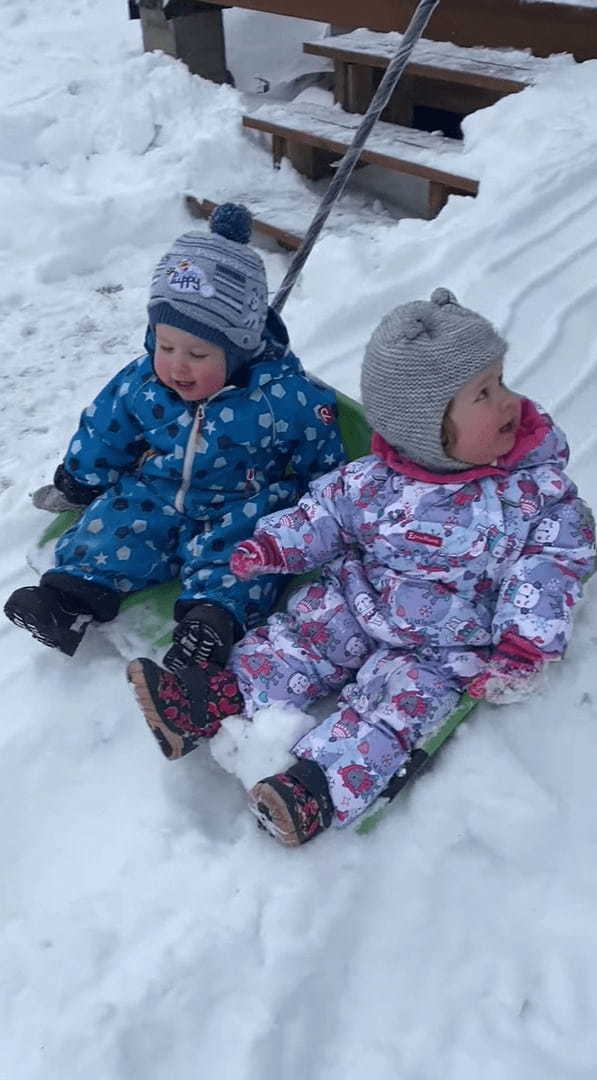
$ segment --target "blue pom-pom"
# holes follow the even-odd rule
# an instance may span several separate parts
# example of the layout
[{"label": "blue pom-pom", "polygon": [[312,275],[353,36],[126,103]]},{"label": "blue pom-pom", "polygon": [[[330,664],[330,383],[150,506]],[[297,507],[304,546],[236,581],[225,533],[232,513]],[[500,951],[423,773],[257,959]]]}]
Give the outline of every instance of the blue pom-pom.
[{"label": "blue pom-pom", "polygon": [[252,228],[252,216],[249,210],[243,205],[229,202],[219,205],[212,213],[210,219],[210,228],[213,233],[220,235],[241,244],[247,244],[250,240]]}]

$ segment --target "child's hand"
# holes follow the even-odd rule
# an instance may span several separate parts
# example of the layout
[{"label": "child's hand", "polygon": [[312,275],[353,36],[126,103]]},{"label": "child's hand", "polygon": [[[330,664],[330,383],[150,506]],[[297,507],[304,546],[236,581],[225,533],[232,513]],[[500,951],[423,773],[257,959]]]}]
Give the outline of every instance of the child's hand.
[{"label": "child's hand", "polygon": [[499,645],[494,655],[489,659],[486,669],[472,680],[466,689],[469,696],[487,701],[493,704],[508,704],[523,700],[533,694],[537,688],[544,665],[542,660],[524,657],[516,658],[500,650]]},{"label": "child's hand", "polygon": [[263,537],[258,539],[254,538],[242,542],[235,548],[230,559],[230,567],[235,576],[242,580],[248,580],[258,575],[274,573],[286,573],[287,569],[282,553],[275,542],[268,537]]}]

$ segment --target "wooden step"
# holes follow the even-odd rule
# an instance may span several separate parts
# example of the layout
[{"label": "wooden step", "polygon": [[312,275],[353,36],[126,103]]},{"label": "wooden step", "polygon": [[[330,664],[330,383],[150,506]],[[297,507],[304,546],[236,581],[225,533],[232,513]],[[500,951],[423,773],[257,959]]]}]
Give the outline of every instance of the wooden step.
[{"label": "wooden step", "polygon": [[[380,166],[398,173],[414,175],[429,182],[428,216],[433,217],[439,212],[449,194],[474,195],[478,192],[478,181],[469,175],[463,166],[464,148],[461,142],[438,135],[382,122],[377,122],[361,154],[361,162]],[[278,164],[289,148],[298,144],[310,151],[314,164],[313,172],[303,169],[312,178],[318,164],[317,155],[322,153],[325,159],[342,157],[352,141],[362,117],[331,107],[306,102],[300,103],[263,105],[256,112],[243,116],[243,126],[272,134],[274,164]]]},{"label": "wooden step", "polygon": [[[229,194],[231,201],[243,203],[251,212],[253,219],[253,242],[257,243],[261,235],[272,239],[281,247],[287,250],[296,250],[300,245],[320,205],[320,197],[306,188],[298,198],[296,191],[284,189],[277,191],[270,189],[262,195],[248,194],[241,191]],[[369,239],[372,230],[396,224],[397,217],[378,206],[372,207],[369,199],[360,194],[345,193],[324,225],[322,235],[339,237],[360,235]],[[189,194],[184,197],[187,210],[195,218],[208,218],[218,203]]]},{"label": "wooden step", "polygon": [[[415,46],[404,74],[473,86],[505,94],[520,91],[533,82],[549,62],[518,50],[492,49],[477,47],[465,48],[451,43],[422,39]],[[397,32],[383,34],[365,30],[358,30],[351,33],[303,44],[303,50],[307,53],[327,57],[335,61],[385,69],[396,53],[404,36]]]},{"label": "wooden step", "polygon": [[[244,197],[243,202],[251,211],[253,219],[252,225],[254,231],[275,240],[280,246],[287,250],[297,250],[302,242],[303,236],[286,228],[280,224],[266,220],[256,214],[249,204],[249,200]],[[208,219],[218,203],[205,199],[200,200],[189,193],[185,198],[185,204],[192,217]]]}]

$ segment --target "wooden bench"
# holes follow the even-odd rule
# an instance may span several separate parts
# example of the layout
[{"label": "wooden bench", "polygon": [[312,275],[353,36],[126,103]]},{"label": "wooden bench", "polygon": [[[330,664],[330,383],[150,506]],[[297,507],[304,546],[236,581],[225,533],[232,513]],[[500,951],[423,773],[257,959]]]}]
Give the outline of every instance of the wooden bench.
[{"label": "wooden bench", "polygon": [[[424,39],[416,45],[398,87],[383,115],[384,120],[414,127],[414,110],[418,107],[439,109],[462,116],[495,103],[504,95],[520,91],[532,82],[549,62],[519,51],[461,47],[448,42],[440,42]],[[306,53],[329,58],[333,62],[335,71],[334,86],[335,98],[346,111],[364,113],[389,63],[399,47],[402,37],[400,33],[381,34],[366,30],[358,30],[352,33],[303,44]]]},{"label": "wooden bench", "polygon": [[[243,126],[271,134],[274,165],[278,166],[283,156],[288,155],[297,169],[312,179],[320,178],[346,151],[362,118],[358,116],[312,103],[264,105],[256,112],[243,116]],[[379,121],[370,135],[361,155],[360,162],[378,165],[398,173],[414,175],[428,181],[427,217],[435,217],[444,204],[449,194],[474,195],[478,192],[478,181],[469,175],[463,165],[464,151],[462,143],[434,134]]]}]

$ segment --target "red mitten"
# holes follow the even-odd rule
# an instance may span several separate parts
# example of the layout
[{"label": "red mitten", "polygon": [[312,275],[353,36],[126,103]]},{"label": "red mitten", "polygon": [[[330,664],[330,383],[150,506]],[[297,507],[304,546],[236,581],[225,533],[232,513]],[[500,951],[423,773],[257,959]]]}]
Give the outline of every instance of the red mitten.
[{"label": "red mitten", "polygon": [[235,576],[242,580],[248,580],[259,575],[275,573],[286,573],[287,569],[283,555],[277,544],[270,538],[266,536],[242,541],[234,550],[230,559],[230,567]]},{"label": "red mitten", "polygon": [[485,700],[493,704],[507,704],[523,700],[533,694],[537,688],[544,666],[544,658],[531,642],[526,642],[515,634],[509,632],[504,637],[489,660],[484,671],[475,677],[467,687],[467,692],[471,697]]}]

